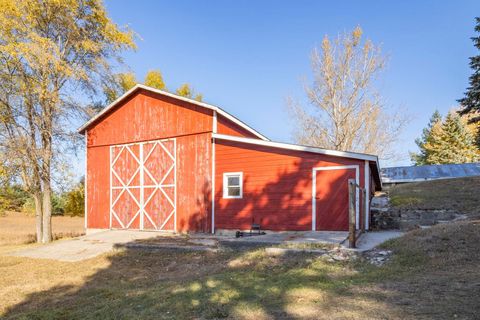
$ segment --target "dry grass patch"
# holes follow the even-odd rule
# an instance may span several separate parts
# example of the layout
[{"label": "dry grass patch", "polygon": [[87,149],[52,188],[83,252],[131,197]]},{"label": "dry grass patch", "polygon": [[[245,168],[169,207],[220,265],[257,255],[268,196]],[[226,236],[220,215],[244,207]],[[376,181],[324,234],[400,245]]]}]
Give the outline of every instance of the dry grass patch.
[{"label": "dry grass patch", "polygon": [[[8,245],[32,243],[36,241],[35,230],[35,218],[32,216],[28,216],[23,213],[13,212],[9,212],[4,216],[0,216],[0,245]],[[85,233],[84,224],[84,218],[80,217],[54,216],[52,219],[52,228],[54,239],[58,239],[68,237],[74,237],[82,235]]]},{"label": "dry grass patch", "polygon": [[453,210],[461,213],[466,214],[472,218],[480,218],[480,177],[470,177],[465,178],[438,180],[397,185],[389,191],[392,205],[398,207],[406,209],[424,209],[428,210],[433,209],[440,209]]},{"label": "dry grass patch", "polygon": [[256,249],[216,253],[202,252],[179,252],[168,250],[149,252],[125,249],[86,261],[72,263],[12,257],[0,257],[0,297],[4,297],[0,317],[23,319],[262,319],[474,319],[479,308],[480,284],[478,279],[480,224],[472,221],[446,225],[439,225],[427,230],[418,230],[386,243],[385,247],[395,252],[392,260],[382,267],[376,267],[360,260],[348,262],[329,262],[317,256],[303,253],[274,256],[266,255],[264,249]]},{"label": "dry grass patch", "polygon": [[412,231],[403,237],[388,242],[383,246],[395,251],[394,262],[385,268],[398,275],[394,281],[390,280],[381,283],[380,287],[392,293],[386,297],[386,301],[403,307],[406,313],[420,317],[431,319],[474,319],[478,317],[478,310],[480,310],[480,281],[478,276],[480,261],[480,253],[478,249],[480,241],[480,224],[477,220],[447,224],[437,225],[429,229]]}]

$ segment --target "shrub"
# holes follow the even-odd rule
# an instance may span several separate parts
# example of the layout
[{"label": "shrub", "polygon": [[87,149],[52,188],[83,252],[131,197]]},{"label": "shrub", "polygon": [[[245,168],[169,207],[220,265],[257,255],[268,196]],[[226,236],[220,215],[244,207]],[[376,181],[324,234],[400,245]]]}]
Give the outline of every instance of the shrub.
[{"label": "shrub", "polygon": [[65,214],[73,216],[84,216],[84,185],[81,181],[74,189],[64,194],[64,199],[65,203],[64,210]]},{"label": "shrub", "polygon": [[28,200],[29,196],[20,186],[15,185],[13,186],[5,186],[0,188],[0,214],[4,214],[7,211],[21,211],[26,201]]}]

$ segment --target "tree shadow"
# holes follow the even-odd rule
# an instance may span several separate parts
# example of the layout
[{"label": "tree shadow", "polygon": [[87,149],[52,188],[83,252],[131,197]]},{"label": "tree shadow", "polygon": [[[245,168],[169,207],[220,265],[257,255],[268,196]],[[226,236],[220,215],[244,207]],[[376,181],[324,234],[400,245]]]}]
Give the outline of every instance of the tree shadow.
[{"label": "tree shadow", "polygon": [[[342,264],[329,265],[308,254],[274,257],[266,255],[262,249],[226,250],[218,253],[159,250],[153,252],[129,249],[107,255],[108,264],[90,276],[80,285],[57,285],[48,290],[28,294],[23,301],[7,310],[5,318],[36,318],[40,319],[55,318],[95,318],[206,319],[231,318],[252,319],[312,318],[327,317],[344,309],[343,302],[349,300],[348,312],[364,312],[364,307],[355,304],[356,299],[349,290],[352,283],[362,281],[357,272],[351,270],[345,271]],[[311,213],[311,199],[311,184],[311,164],[299,159],[293,169],[280,171],[277,178],[257,190],[246,188],[243,201],[221,202],[222,192],[217,190],[215,195],[216,205],[223,212],[233,212],[232,218],[239,229],[248,229],[252,222],[252,213],[256,222],[283,225],[290,230],[311,230]],[[188,221],[188,225],[209,229],[212,217],[205,216],[204,202],[210,204],[207,212],[211,212],[211,183],[204,183],[203,198],[197,201],[198,211],[193,213]],[[243,183],[247,186],[253,177],[246,175]],[[294,210],[286,207],[284,203],[295,203]],[[226,223],[221,216],[215,216],[219,224]],[[86,263],[79,263],[77,267],[92,267]],[[369,301],[373,297],[363,297]],[[186,226],[181,224],[180,229]]]},{"label": "tree shadow", "polygon": [[[6,319],[22,318],[29,319],[179,319],[217,319],[221,318],[254,319],[313,319],[348,313],[357,314],[359,318],[368,315],[364,306],[356,301],[355,293],[351,289],[352,283],[362,282],[361,276],[341,264],[329,265],[313,256],[306,254],[283,256],[267,256],[262,249],[214,253],[204,252],[184,252],[167,250],[147,251],[127,249],[108,256],[108,266],[100,269],[89,277],[80,285],[57,285],[47,290],[28,294],[22,302],[8,309],[4,315]],[[360,301],[376,299],[375,295],[359,296]],[[87,267],[89,263],[78,263],[78,268]],[[378,313],[386,306],[379,304]]]},{"label": "tree shadow", "polygon": [[[222,172],[217,172],[215,194],[215,229],[249,230],[253,222],[259,224],[265,229],[276,231],[312,231],[312,160],[299,159],[294,161],[293,165],[286,168],[278,169],[275,179],[261,184],[255,182],[256,177],[246,172],[243,177],[243,197],[239,199],[224,199],[222,185],[218,185],[222,178]],[[211,230],[212,220],[212,213],[211,182],[207,180],[202,187],[202,199],[197,199],[197,210],[189,215],[189,219],[178,221],[179,230]],[[345,192],[347,192],[347,180],[343,181],[344,177],[340,176],[328,184],[322,186],[322,192],[331,194],[335,198],[341,190],[334,190],[331,186],[337,186],[338,182],[345,183]],[[331,205],[330,209],[337,210],[341,203]],[[283,151],[268,151],[275,153],[283,154]],[[343,231],[348,229],[347,223]],[[360,202],[360,208],[364,205]]]}]

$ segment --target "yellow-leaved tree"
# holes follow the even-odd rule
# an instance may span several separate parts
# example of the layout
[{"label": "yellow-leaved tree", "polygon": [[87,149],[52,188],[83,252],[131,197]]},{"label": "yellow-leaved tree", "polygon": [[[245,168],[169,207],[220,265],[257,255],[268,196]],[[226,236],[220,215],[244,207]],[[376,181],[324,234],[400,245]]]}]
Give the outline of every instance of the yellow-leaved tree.
[{"label": "yellow-leaved tree", "polygon": [[111,65],[120,61],[119,55],[123,50],[135,48],[133,32],[127,28],[121,28],[108,17],[101,0],[0,0],[0,150],[14,161],[19,170],[24,187],[32,196],[35,202],[37,241],[45,243],[52,240],[51,223],[52,167],[61,153],[62,142],[73,136],[72,118],[84,110],[79,100],[79,93],[84,92],[94,95],[101,82],[111,74]]},{"label": "yellow-leaved tree", "polygon": [[[106,82],[103,89],[106,100],[106,104],[110,104],[126,92],[135,86],[138,82],[134,73],[130,72],[120,73],[113,75],[110,81]],[[168,91],[162,76],[160,70],[149,70],[144,79],[144,85],[161,90]],[[176,94],[190,99],[194,99],[201,102],[203,98],[202,94],[195,94],[193,90],[188,83],[183,83],[175,92]],[[100,103],[96,108],[98,111],[106,106]]]}]

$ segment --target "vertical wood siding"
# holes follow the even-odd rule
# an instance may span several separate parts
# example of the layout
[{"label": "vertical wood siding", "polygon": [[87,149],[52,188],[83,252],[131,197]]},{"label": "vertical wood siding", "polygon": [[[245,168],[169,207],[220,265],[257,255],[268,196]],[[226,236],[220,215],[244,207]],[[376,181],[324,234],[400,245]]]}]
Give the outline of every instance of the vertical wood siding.
[{"label": "vertical wood siding", "polygon": [[[364,161],[296,151],[284,150],[270,147],[256,146],[233,142],[217,141],[216,148],[215,197],[215,213],[216,229],[249,229],[253,220],[257,223],[261,223],[262,228],[273,230],[311,230],[312,224],[312,168],[317,167],[347,165],[359,165],[360,184],[363,188]],[[223,199],[223,176],[224,172],[243,172],[243,199]],[[329,183],[317,181],[318,188],[330,188]],[[328,201],[337,201],[334,197]]]},{"label": "vertical wood siding", "polygon": [[109,180],[110,175],[109,166],[109,155],[110,149],[108,145],[94,148],[88,147],[86,151],[87,161],[87,171],[86,176],[88,188],[87,191],[87,228],[109,228],[109,199],[110,195]]},{"label": "vertical wood siding", "polygon": [[217,133],[235,136],[258,139],[258,137],[247,130],[243,128],[237,124],[225,118],[224,116],[218,115],[217,118]]},{"label": "vertical wood siding", "polygon": [[[176,138],[177,184],[177,230],[182,232],[189,231],[211,232],[212,139],[213,116],[212,111],[192,104],[146,91],[140,90],[113,109],[89,129],[87,144],[87,202],[87,228],[110,228],[110,146],[115,145],[172,138]],[[360,183],[363,187],[364,161],[351,159],[230,142],[217,140],[215,170],[215,215],[216,229],[248,229],[253,221],[261,223],[263,228],[274,230],[311,230],[312,198],[312,168],[326,166],[351,165],[359,165],[360,175]],[[224,172],[243,172],[244,195],[242,199],[223,199],[223,176]],[[227,119],[218,115],[218,133],[253,138],[253,134]],[[320,189],[331,188],[331,182],[316,181]],[[146,164],[153,170],[155,164]],[[131,227],[138,228],[136,220]],[[337,200],[333,196],[330,201]],[[150,211],[156,210],[149,207]]]},{"label": "vertical wood siding", "polygon": [[89,130],[88,139],[88,146],[111,145],[160,139],[209,132],[212,130],[212,111],[189,103],[142,90],[134,94],[106,115],[95,125]]},{"label": "vertical wood siding", "polygon": [[[211,179],[211,146],[212,112],[199,107],[147,92],[141,92],[131,97],[105,117],[88,131],[87,152],[88,166],[87,170],[88,188],[87,192],[88,212],[87,228],[109,228],[110,212],[110,145],[122,144],[171,138],[175,137],[177,145],[177,223],[178,231],[210,231]],[[138,221],[133,222],[131,228],[138,228]],[[153,211],[153,207],[148,210]]]},{"label": "vertical wood siding", "polygon": [[333,231],[340,230],[347,231],[349,226],[349,200],[348,179],[356,179],[356,169],[352,168],[348,169],[324,170],[316,171],[316,194],[314,195],[316,198],[316,230],[326,230]]}]

